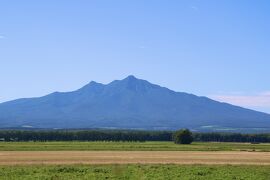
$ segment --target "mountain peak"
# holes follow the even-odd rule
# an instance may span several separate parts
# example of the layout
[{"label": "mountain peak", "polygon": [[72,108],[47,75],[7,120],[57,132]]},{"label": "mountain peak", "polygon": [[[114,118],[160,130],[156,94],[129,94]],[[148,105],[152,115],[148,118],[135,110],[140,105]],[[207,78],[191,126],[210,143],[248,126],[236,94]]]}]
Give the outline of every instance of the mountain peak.
[{"label": "mountain peak", "polygon": [[102,85],[102,84],[95,81],[92,81],[90,82],[86,85],[83,87],[93,87]]},{"label": "mountain peak", "polygon": [[89,84],[90,85],[92,85],[101,84],[95,81],[91,81]]},{"label": "mountain peak", "polygon": [[91,82],[87,84],[78,90],[82,91],[86,91],[93,90],[93,89],[98,90],[103,87],[103,84],[99,83],[95,81],[91,81]]},{"label": "mountain peak", "polygon": [[130,75],[123,80],[129,80],[133,81],[134,80],[138,80],[134,75]]}]

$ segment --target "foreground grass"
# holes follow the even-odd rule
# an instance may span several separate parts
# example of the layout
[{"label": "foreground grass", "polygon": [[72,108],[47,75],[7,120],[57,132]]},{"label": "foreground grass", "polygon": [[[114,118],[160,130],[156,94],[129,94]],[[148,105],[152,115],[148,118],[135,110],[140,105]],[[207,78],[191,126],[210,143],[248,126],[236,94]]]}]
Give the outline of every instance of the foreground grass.
[{"label": "foreground grass", "polygon": [[128,151],[259,151],[270,152],[270,144],[261,144],[239,143],[231,143],[201,142],[195,142],[190,145],[177,145],[172,142],[79,142],[73,141],[71,142],[0,142],[0,151],[70,151],[75,150],[80,151],[78,150],[87,151],[103,150]]},{"label": "foreground grass", "polygon": [[218,166],[188,165],[94,165],[87,166],[85,165],[77,165],[69,166],[65,166],[6,166],[0,167],[0,179],[25,179],[29,180],[34,179],[96,179],[151,179],[155,180],[162,179],[200,180],[204,179],[211,180],[255,180],[270,180],[270,166],[230,166],[226,165]]}]

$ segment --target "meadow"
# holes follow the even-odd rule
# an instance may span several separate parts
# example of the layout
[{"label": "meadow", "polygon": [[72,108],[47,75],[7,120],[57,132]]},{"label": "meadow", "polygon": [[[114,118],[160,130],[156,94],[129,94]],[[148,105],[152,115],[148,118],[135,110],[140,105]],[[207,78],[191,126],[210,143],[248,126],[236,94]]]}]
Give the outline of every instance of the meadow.
[{"label": "meadow", "polygon": [[7,179],[11,180],[16,179],[26,180],[39,179],[57,180],[62,179],[67,179],[71,180],[80,179],[95,179],[99,180],[106,179],[133,179],[135,180],[140,179],[161,180],[166,179],[197,180],[207,179],[208,180],[255,180],[270,180],[270,166],[249,166],[251,165],[243,166],[217,165],[209,165],[141,165],[137,165],[67,165],[54,165],[46,166],[42,165],[30,166],[0,166],[0,179]]},{"label": "meadow", "polygon": [[62,141],[58,142],[0,142],[0,151],[249,151],[270,152],[270,143],[253,144],[249,143],[236,143],[214,142],[194,142],[189,145],[178,145],[171,142],[152,141],[142,142],[105,142],[101,141],[93,142],[69,141]]},{"label": "meadow", "polygon": [[269,161],[270,143],[264,143],[259,144],[243,143],[207,142],[194,142],[189,145],[178,145],[171,142],[157,141],[135,142],[116,142],[100,141],[92,142],[70,141],[52,142],[0,142],[0,157],[1,161],[0,170],[0,179],[7,179],[11,180],[16,179],[26,180],[37,179],[70,179],[95,179],[99,180],[106,179],[140,179],[161,180],[170,179],[193,180],[200,180],[204,179],[211,180],[254,180],[270,180],[270,168]]}]

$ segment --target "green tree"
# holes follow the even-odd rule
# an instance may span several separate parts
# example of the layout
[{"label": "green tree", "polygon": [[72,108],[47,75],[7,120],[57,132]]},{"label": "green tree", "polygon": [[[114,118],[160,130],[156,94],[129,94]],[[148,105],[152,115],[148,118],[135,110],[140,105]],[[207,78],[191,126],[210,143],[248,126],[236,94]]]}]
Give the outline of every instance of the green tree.
[{"label": "green tree", "polygon": [[191,131],[190,131],[187,129],[184,129],[176,131],[173,135],[173,139],[176,144],[191,144],[193,141],[193,137]]}]

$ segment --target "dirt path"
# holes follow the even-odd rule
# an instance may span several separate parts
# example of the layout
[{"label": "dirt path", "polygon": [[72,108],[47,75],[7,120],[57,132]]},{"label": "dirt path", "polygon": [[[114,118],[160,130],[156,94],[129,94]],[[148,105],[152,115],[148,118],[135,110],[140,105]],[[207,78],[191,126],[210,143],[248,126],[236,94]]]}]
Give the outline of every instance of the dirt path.
[{"label": "dirt path", "polygon": [[27,151],[29,152],[13,151],[8,152],[4,151],[0,153],[0,165],[29,164],[130,164],[134,163],[149,164],[164,164],[168,163],[181,164],[241,164],[264,165],[270,165],[270,152],[192,152],[180,151],[176,152],[172,151],[46,151]]}]

